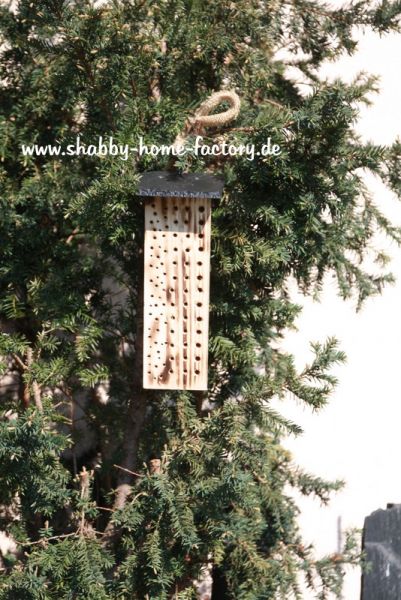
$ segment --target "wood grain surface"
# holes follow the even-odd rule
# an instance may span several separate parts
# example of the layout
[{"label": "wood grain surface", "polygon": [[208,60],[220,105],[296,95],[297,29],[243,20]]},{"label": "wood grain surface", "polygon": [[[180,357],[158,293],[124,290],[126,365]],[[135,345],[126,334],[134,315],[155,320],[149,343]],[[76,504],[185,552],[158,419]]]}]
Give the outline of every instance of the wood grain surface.
[{"label": "wood grain surface", "polygon": [[160,198],[146,198],[145,203],[144,309],[144,359],[143,386],[148,389],[207,390],[210,257],[211,214],[211,199],[164,197]]}]

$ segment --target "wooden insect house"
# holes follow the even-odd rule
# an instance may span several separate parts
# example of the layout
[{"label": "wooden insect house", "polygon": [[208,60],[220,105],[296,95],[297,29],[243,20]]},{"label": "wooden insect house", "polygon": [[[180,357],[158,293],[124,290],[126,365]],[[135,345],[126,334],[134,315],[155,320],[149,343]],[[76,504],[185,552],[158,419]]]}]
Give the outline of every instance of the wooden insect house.
[{"label": "wooden insect house", "polygon": [[144,328],[143,387],[149,389],[192,390],[207,390],[210,259],[211,217],[211,199],[221,197],[223,183],[220,178],[207,174],[179,174],[175,172],[151,172],[142,175],[138,193],[145,198],[144,287]]}]

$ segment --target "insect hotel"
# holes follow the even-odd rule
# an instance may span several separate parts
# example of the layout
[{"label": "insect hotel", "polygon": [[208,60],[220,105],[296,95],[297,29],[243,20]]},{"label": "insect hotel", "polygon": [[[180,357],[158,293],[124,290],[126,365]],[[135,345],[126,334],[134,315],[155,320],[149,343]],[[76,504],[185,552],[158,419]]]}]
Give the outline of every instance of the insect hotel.
[{"label": "insect hotel", "polygon": [[190,390],[207,390],[210,264],[211,208],[212,199],[222,197],[223,179],[207,174],[182,174],[162,171],[145,173],[141,178],[138,194],[145,197],[144,288],[144,326],[143,387],[149,389]]}]

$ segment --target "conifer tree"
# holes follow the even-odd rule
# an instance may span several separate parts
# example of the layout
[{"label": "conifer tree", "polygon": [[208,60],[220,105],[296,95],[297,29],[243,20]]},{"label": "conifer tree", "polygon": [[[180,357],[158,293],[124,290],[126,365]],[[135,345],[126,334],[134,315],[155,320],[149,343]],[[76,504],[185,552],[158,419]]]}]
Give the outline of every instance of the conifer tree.
[{"label": "conifer tree", "polygon": [[[400,144],[386,147],[360,141],[353,128],[360,105],[377,86],[374,78],[362,74],[351,83],[325,81],[318,73],[323,62],[356,51],[355,28],[367,26],[382,34],[399,28],[400,2],[359,0],[337,10],[317,0],[157,0],[113,0],[95,3],[90,0],[21,0],[1,6],[0,95],[0,268],[1,368],[0,475],[1,529],[15,541],[17,550],[1,557],[0,600],[118,599],[157,600],[197,598],[194,582],[205,568],[213,570],[213,599],[251,600],[302,597],[300,582],[304,577],[313,597],[322,599],[340,591],[344,565],[358,560],[359,550],[350,536],[342,554],[317,559],[298,531],[291,488],[324,501],[341,485],[303,472],[281,444],[282,433],[300,431],[272,408],[272,399],[290,394],[316,409],[323,407],[336,382],[329,369],[345,359],[334,338],[313,344],[314,360],[299,373],[291,356],[280,351],[280,342],[301,311],[287,293],[290,276],[306,294],[318,292],[327,273],[335,274],[341,297],[358,296],[360,304],[392,279],[385,269],[386,257],[377,251],[381,272],[369,273],[362,262],[377,229],[399,242],[401,233],[381,213],[365,186],[362,171],[372,171],[399,195]],[[167,168],[166,157],[23,155],[21,145],[76,144],[77,135],[86,145],[111,135],[117,144],[172,143],[189,115],[212,91],[235,89],[243,104],[238,120],[223,130],[208,130],[204,141],[263,144],[269,135],[282,149],[277,157],[185,157],[177,165],[181,170],[219,173],[225,177],[225,195],[213,212],[209,393],[145,391],[141,383],[141,315],[143,263],[143,205],[136,192],[140,173]]]}]

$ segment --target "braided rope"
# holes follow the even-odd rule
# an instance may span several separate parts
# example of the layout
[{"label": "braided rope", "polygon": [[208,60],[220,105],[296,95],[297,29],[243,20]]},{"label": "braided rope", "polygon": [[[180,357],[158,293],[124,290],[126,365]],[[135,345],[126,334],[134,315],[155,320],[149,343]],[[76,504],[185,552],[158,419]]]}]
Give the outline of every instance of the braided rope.
[{"label": "braided rope", "polygon": [[[199,106],[194,115],[188,118],[185,124],[182,132],[178,134],[174,142],[173,147],[178,148],[183,146],[186,139],[192,130],[202,127],[220,127],[234,120],[239,114],[241,102],[239,96],[233,91],[224,90],[214,93]],[[227,101],[230,104],[230,108],[223,112],[211,115],[210,113],[223,101]]]}]

